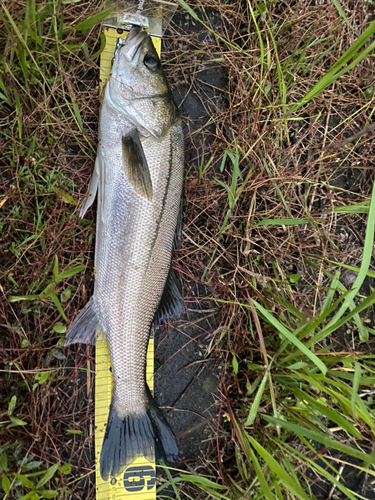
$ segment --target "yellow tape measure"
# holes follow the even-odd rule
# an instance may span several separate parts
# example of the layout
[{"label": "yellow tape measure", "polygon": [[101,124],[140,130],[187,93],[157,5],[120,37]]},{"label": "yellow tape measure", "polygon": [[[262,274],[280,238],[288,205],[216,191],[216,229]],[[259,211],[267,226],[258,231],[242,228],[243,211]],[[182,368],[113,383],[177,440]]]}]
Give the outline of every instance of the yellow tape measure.
[{"label": "yellow tape measure", "polygon": [[[95,398],[95,428],[96,488],[96,500],[121,500],[125,499],[144,500],[156,500],[156,472],[155,459],[151,462],[143,457],[139,457],[131,464],[117,477],[111,477],[105,482],[100,475],[100,455],[107,422],[108,418],[113,386],[113,382],[108,345],[106,338],[98,335],[96,342],[96,351],[95,355],[96,367]],[[118,39],[125,37],[127,33],[119,34],[115,28],[104,28],[104,33],[106,37],[106,46],[101,55],[100,70],[100,81],[102,91],[111,71],[112,61]],[[146,381],[152,393],[153,391],[154,351],[154,339],[152,334],[148,346],[146,365]],[[161,38],[152,38],[155,48],[160,56]]]}]

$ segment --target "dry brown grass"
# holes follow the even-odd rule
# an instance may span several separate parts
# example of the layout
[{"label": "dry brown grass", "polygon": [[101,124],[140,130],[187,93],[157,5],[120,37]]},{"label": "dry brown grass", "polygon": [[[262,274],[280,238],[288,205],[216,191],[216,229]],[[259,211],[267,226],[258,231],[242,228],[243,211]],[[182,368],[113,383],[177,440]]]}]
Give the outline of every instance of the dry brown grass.
[{"label": "dry brown grass", "polygon": [[[262,54],[249,3],[207,0],[189,3],[205,23],[233,46],[223,42],[180,9],[164,41],[163,54],[170,82],[180,100],[186,129],[187,171],[182,245],[175,255],[175,267],[180,271],[186,300],[197,300],[192,291],[203,278],[212,298],[223,301],[220,327],[212,334],[211,345],[217,344],[214,353],[224,366],[220,412],[226,412],[226,400],[232,403],[246,392],[247,371],[234,378],[230,362],[233,352],[240,361],[262,361],[257,335],[249,333],[250,312],[232,303],[248,303],[249,294],[288,322],[284,303],[292,304],[307,320],[320,309],[329,281],[322,271],[337,269],[328,259],[355,266],[360,264],[366,220],[365,214],[339,214],[332,209],[370,198],[375,156],[373,121],[375,86],[374,57],[368,58],[298,111],[288,114],[289,105],[301,99],[372,21],[371,5],[361,1],[341,1],[353,31],[340,18],[334,5],[307,0],[300,2],[268,2],[269,16],[256,16],[265,50]],[[45,467],[60,461],[72,464],[75,479],[93,471],[93,352],[84,346],[68,351],[62,349],[61,336],[52,327],[63,320],[50,300],[8,303],[7,296],[39,293],[51,281],[53,256],[58,255],[60,271],[84,262],[87,271],[58,283],[58,297],[69,294],[62,307],[70,321],[92,293],[94,215],[80,222],[77,207],[58,193],[65,192],[79,203],[85,194],[95,155],[98,112],[98,63],[85,57],[82,47],[86,42],[90,57],[99,49],[99,25],[87,33],[66,33],[59,42],[48,28],[54,20],[53,13],[43,22],[44,52],[30,41],[30,47],[47,79],[43,84],[40,73],[30,65],[26,86],[16,51],[24,50],[3,11],[1,18],[4,28],[0,37],[2,78],[9,92],[9,104],[3,103],[0,113],[1,138],[0,221],[1,234],[0,301],[1,325],[0,412],[2,421],[6,421],[10,396],[18,396],[14,415],[26,421],[28,426],[0,427],[0,447],[7,443],[22,442],[22,453],[42,460]],[[241,175],[237,185],[238,198],[223,232],[219,232],[228,209],[228,195],[215,178],[231,184],[232,166],[228,160],[223,174],[219,169],[224,150],[238,148]],[[63,11],[65,26],[74,26],[98,10],[98,1],[89,1],[59,6],[57,20]],[[228,475],[237,476],[232,446],[218,440],[217,474],[229,485]],[[92,482],[71,483],[66,498],[95,498]],[[24,34],[25,2],[5,2],[20,33]],[[306,225],[263,225],[258,222],[268,219],[309,219]],[[358,340],[346,336],[336,340],[341,351],[359,350]],[[35,376],[42,371],[51,375],[39,385]],[[212,163],[201,176],[198,169],[212,158]],[[77,124],[74,106],[79,110],[83,128]],[[298,274],[302,278],[293,286],[289,276]],[[61,487],[68,481],[61,475]]]}]

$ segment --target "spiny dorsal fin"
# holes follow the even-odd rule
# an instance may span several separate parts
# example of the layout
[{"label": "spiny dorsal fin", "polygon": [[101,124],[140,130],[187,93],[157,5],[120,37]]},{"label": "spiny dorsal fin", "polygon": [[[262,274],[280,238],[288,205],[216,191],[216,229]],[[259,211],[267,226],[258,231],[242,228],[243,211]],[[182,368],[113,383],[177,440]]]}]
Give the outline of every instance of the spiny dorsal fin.
[{"label": "spiny dorsal fin", "polygon": [[137,193],[150,201],[152,200],[153,192],[152,182],[147,162],[139,136],[137,131],[135,130],[127,136],[122,138],[123,162],[124,168],[129,181]]}]

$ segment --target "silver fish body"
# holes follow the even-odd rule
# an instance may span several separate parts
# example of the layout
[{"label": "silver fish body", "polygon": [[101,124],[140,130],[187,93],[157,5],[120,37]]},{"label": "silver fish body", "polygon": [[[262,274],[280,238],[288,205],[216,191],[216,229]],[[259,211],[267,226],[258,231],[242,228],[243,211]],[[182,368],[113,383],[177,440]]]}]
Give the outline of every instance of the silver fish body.
[{"label": "silver fish body", "polygon": [[77,317],[67,334],[67,344],[74,342],[93,342],[93,330],[100,329],[108,338],[114,384],[111,408],[101,455],[101,475],[106,479],[111,475],[118,475],[136,456],[152,457],[155,451],[170,460],[177,459],[178,451],[172,432],[151,397],[145,382],[146,351],[151,327],[164,293],[169,301],[171,312],[181,312],[181,296],[169,276],[173,244],[180,207],[184,173],[183,134],[179,114],[173,101],[158,57],[149,36],[137,28],[133,28],[116,55],[109,81],[106,87],[100,116],[98,153],[88,198],[81,212],[82,217],[98,192],[98,207],[95,258],[95,284],[93,297],[87,306]]}]

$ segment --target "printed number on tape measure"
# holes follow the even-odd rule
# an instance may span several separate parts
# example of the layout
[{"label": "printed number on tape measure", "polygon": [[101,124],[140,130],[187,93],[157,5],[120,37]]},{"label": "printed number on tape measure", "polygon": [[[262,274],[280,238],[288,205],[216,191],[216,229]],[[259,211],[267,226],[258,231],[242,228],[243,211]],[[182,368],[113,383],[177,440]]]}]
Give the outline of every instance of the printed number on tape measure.
[{"label": "printed number on tape measure", "polygon": [[125,472],[123,477],[124,485],[125,489],[129,492],[137,492],[142,490],[146,485],[147,490],[151,490],[155,484],[156,480],[156,476],[155,469],[151,466],[144,465],[146,466],[136,466],[128,467]]},{"label": "printed number on tape measure", "polygon": [[[156,481],[156,474],[155,470],[152,466],[142,465],[137,466],[131,466],[127,468],[124,474],[123,478],[123,482],[125,490],[129,492],[141,492],[145,487],[147,491],[152,489],[155,485]],[[116,484],[117,480],[112,477],[111,482],[112,485]]]}]

